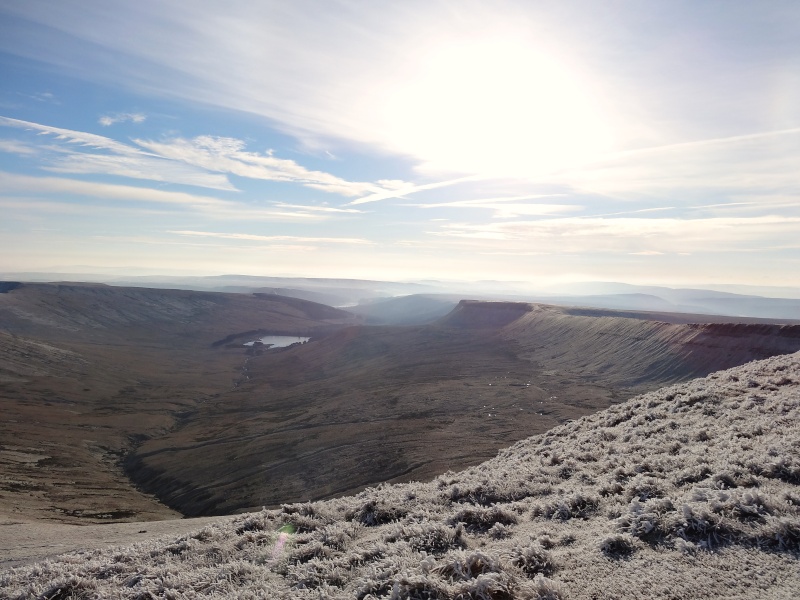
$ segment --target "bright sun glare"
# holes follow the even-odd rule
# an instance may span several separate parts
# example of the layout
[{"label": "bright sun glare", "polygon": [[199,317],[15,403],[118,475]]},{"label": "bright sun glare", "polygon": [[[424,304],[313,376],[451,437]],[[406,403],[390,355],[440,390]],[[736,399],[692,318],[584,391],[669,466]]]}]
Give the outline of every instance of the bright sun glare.
[{"label": "bright sun glare", "polygon": [[514,40],[490,39],[478,41],[451,43],[437,47],[421,58],[417,69],[394,89],[391,97],[386,103],[384,117],[389,136],[395,145],[428,162],[432,168],[489,175],[534,176],[581,164],[610,150],[610,133],[585,86],[572,74],[558,63],[527,45]]}]

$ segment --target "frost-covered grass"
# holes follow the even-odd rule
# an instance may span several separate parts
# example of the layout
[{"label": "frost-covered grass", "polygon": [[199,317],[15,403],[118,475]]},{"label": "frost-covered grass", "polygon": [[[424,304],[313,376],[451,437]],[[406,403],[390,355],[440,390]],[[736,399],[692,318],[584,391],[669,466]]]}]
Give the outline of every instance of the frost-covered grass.
[{"label": "frost-covered grass", "polygon": [[16,598],[394,598],[426,599],[711,598],[795,598],[800,596],[800,353],[754,363],[653,392],[515,444],[490,461],[458,473],[447,473],[430,482],[380,486],[349,497],[239,516],[228,525],[214,525],[169,542],[155,541],[124,548],[69,555],[0,573],[0,597]]}]

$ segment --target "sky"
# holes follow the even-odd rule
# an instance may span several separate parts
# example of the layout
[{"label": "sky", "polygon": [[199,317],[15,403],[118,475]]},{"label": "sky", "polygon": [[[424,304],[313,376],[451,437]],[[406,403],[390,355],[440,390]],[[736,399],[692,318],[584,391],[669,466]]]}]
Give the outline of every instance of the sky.
[{"label": "sky", "polygon": [[629,0],[590,1],[352,0],[239,1],[5,0],[0,4],[0,271],[79,271],[131,274],[237,274],[417,280],[503,280],[524,282],[603,281],[669,285],[738,284],[800,287],[800,4],[795,1]]}]

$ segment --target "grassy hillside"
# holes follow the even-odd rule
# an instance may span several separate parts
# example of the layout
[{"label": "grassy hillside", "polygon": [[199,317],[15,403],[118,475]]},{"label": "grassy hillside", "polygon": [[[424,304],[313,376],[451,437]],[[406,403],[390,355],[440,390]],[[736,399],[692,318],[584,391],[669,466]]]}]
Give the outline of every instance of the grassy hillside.
[{"label": "grassy hillside", "polygon": [[573,314],[570,309],[510,302],[464,302],[436,324],[414,327],[351,327],[306,345],[252,357],[248,364],[248,378],[240,387],[201,406],[191,420],[165,435],[144,442],[127,460],[127,469],[137,484],[187,516],[219,514],[352,493],[375,483],[428,479],[445,471],[479,463],[511,443],[611,405],[636,393],[768,356],[800,350],[800,326],[766,325],[672,324],[622,316],[593,317]]},{"label": "grassy hillside", "polygon": [[[543,305],[529,305],[530,309],[503,329],[504,336],[517,342],[525,356],[560,372],[570,372],[619,386],[633,386],[655,382],[663,383],[680,381],[778,354],[796,352],[800,347],[800,325],[787,325],[730,321],[706,323],[671,323],[666,321],[669,315],[650,314],[646,320],[635,314],[606,311],[587,311]],[[485,302],[459,306],[464,313],[482,313]]]},{"label": "grassy hillside", "polygon": [[0,396],[3,414],[0,423],[0,517],[16,519],[41,518],[83,522],[176,518],[179,514],[134,487],[119,464],[126,453],[147,438],[162,436],[190,418],[198,406],[233,388],[240,378],[247,356],[213,343],[242,332],[259,330],[297,334],[325,332],[352,322],[352,315],[322,305],[282,297],[69,284],[8,284],[0,287]]},{"label": "grassy hillside", "polygon": [[329,598],[492,599],[794,598],[800,586],[800,361],[799,353],[763,360],[655,391],[519,442],[485,463],[458,473],[448,472],[427,483],[382,485],[351,496],[322,502],[284,505],[281,509],[244,515],[185,536],[106,551],[90,551],[0,573],[0,591],[9,598],[43,597]]},{"label": "grassy hillside", "polygon": [[[232,294],[68,284],[8,284],[0,292],[0,385],[5,419],[0,425],[0,514],[16,519],[48,518],[67,522],[112,522],[223,514],[351,494],[376,483],[430,479],[445,471],[475,465],[518,440],[607,407],[634,394],[752,360],[800,349],[800,327],[759,324],[672,324],[625,313],[585,314],[577,310],[510,302],[462,302],[446,317],[426,326],[353,326],[353,315],[320,304],[268,294]],[[308,344],[269,351],[241,346],[260,332],[314,336]]]}]

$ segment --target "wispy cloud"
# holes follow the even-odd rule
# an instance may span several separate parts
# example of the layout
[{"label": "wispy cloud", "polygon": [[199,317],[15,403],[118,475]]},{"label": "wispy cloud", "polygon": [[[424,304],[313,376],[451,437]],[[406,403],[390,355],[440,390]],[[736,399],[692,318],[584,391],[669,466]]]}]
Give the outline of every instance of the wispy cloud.
[{"label": "wispy cloud", "polygon": [[150,235],[93,235],[90,239],[101,241],[118,243],[123,242],[138,244],[165,246],[176,246],[205,247],[214,246],[221,249],[226,248],[226,244],[222,242],[218,244],[211,244],[197,241],[183,240],[177,240],[173,238],[157,237]]},{"label": "wispy cloud", "polygon": [[77,204],[62,202],[35,200],[26,197],[22,198],[0,196],[0,208],[9,213],[14,212],[29,215],[36,213],[42,213],[47,215],[60,214],[69,214],[96,215],[98,211],[98,207],[84,204]]},{"label": "wispy cloud", "polygon": [[576,189],[585,190],[615,198],[633,200],[648,198],[674,199],[677,195],[696,205],[696,199],[706,199],[711,192],[722,193],[744,199],[750,194],[773,194],[800,193],[800,181],[796,167],[800,162],[800,128],[789,129],[697,141],[649,148],[610,156],[604,162],[586,166],[582,169],[560,174],[561,180]]},{"label": "wispy cloud", "polygon": [[0,184],[4,192],[19,192],[31,194],[50,194],[87,196],[114,201],[121,200],[185,206],[200,208],[215,207],[219,208],[228,207],[233,204],[217,198],[180,192],[76,180],[72,179],[51,177],[38,177],[9,173],[0,171]]},{"label": "wispy cloud", "polygon": [[334,244],[357,245],[369,245],[374,243],[368,240],[359,238],[315,237],[279,235],[276,236],[240,233],[228,233],[201,231],[182,230],[166,232],[174,235],[218,238],[236,240],[262,242],[282,242],[305,243]]},{"label": "wispy cloud", "polygon": [[549,252],[523,251],[517,250],[512,251],[490,251],[478,252],[482,255],[489,256],[511,256],[515,257],[526,256],[546,256],[552,254]]},{"label": "wispy cloud", "polygon": [[208,136],[200,136],[192,139],[177,138],[162,142],[138,139],[134,140],[136,144],[158,156],[204,169],[210,171],[228,173],[247,178],[283,182],[291,182],[315,189],[345,196],[355,196],[367,193],[380,193],[384,191],[378,184],[348,181],[325,172],[309,170],[292,160],[275,157],[271,151],[264,153],[247,151],[245,142],[236,138]]},{"label": "wispy cloud", "polygon": [[730,136],[696,140],[643,148],[620,152],[610,155],[604,159],[614,161],[626,158],[661,154],[667,152],[684,151],[698,148],[717,147],[736,145],[753,141],[758,141],[770,138],[793,135],[800,133],[800,127],[790,128]]},{"label": "wispy cloud", "polygon": [[422,208],[459,207],[468,207],[473,206],[481,208],[483,204],[489,203],[494,204],[508,202],[517,202],[525,200],[536,200],[546,198],[564,197],[567,194],[525,194],[527,195],[504,196],[500,196],[488,198],[473,199],[444,202],[424,203],[410,204],[413,206]]},{"label": "wispy cloud", "polygon": [[341,208],[326,206],[293,204],[280,202],[277,202],[272,205],[279,208],[286,208],[312,212],[347,214],[363,214],[364,211],[356,209]]},{"label": "wispy cloud", "polygon": [[241,221],[261,221],[275,223],[285,221],[291,221],[305,223],[318,222],[330,218],[329,214],[300,209],[292,210],[281,208],[276,210],[269,208],[240,203],[230,203],[225,206],[203,211],[208,217],[220,220]]},{"label": "wispy cloud", "polygon": [[[380,183],[354,182],[320,171],[309,170],[292,160],[275,157],[272,152],[260,153],[247,151],[244,141],[228,137],[201,136],[191,139],[175,138],[167,141],[135,140],[132,146],[108,137],[0,116],[0,126],[27,130],[54,137],[66,145],[47,148],[48,154],[44,169],[65,174],[101,174],[196,186],[228,191],[238,190],[228,179],[228,174],[251,179],[293,183],[329,193],[345,196],[386,193],[387,189],[409,184],[396,181]],[[25,147],[6,142],[8,148],[20,151]]]},{"label": "wispy cloud", "polygon": [[484,207],[495,211],[492,218],[499,219],[506,219],[524,216],[528,217],[553,215],[581,211],[584,207],[577,205],[537,204],[533,203],[506,203],[491,204],[487,203]]},{"label": "wispy cloud", "polygon": [[49,166],[43,166],[44,170],[57,173],[78,175],[93,174],[116,176],[160,182],[195,186],[224,191],[238,191],[225,176],[204,171],[185,164],[145,155],[136,156],[78,153],[62,152],[51,158]]},{"label": "wispy cloud", "polygon": [[[189,238],[169,238],[149,236],[129,236],[125,235],[115,236],[98,235],[91,238],[95,240],[116,243],[123,242],[132,243],[138,245],[188,247],[198,249],[218,249],[222,252],[228,252],[232,249],[230,243],[223,241],[214,243],[204,240]],[[319,246],[294,243],[267,243],[256,247],[270,252],[295,253],[311,252],[319,250]],[[250,250],[253,246],[249,246],[246,250]]]},{"label": "wispy cloud", "polygon": [[37,153],[37,150],[33,147],[25,143],[13,140],[0,140],[0,151],[25,156],[31,156]]},{"label": "wispy cloud", "polygon": [[395,198],[399,198],[422,191],[441,188],[481,179],[480,176],[473,175],[431,183],[423,184],[415,184],[395,185],[392,189],[379,191],[350,202],[349,205],[357,205]]},{"label": "wispy cloud", "polygon": [[572,204],[557,204],[534,202],[524,202],[522,201],[548,198],[561,197],[565,194],[530,194],[524,195],[463,200],[444,202],[409,204],[409,206],[427,209],[449,208],[454,209],[486,209],[494,211],[494,218],[513,218],[519,216],[542,216],[573,212],[581,210],[585,207]]},{"label": "wispy cloud", "polygon": [[143,123],[147,118],[145,114],[141,113],[116,113],[112,114],[104,115],[98,119],[98,123],[107,127],[119,123],[127,122],[138,123]]},{"label": "wispy cloud", "polygon": [[0,116],[0,126],[3,126],[33,131],[47,135],[54,135],[56,139],[95,149],[108,150],[120,155],[130,155],[139,156],[147,154],[136,148],[104,136],[25,121],[8,117]]},{"label": "wispy cloud", "polygon": [[[39,177],[15,174],[0,171],[0,188],[4,194],[14,193],[32,196],[51,195],[59,198],[62,203],[73,203],[87,197],[102,201],[105,206],[115,206],[118,202],[135,203],[146,203],[151,205],[196,212],[208,218],[231,220],[297,221],[303,222],[316,221],[329,218],[329,213],[311,210],[300,205],[294,210],[283,207],[273,208],[240,202],[225,200],[209,196],[143,187],[101,183],[54,177]],[[139,206],[137,210],[145,211]]]},{"label": "wispy cloud", "polygon": [[36,132],[40,135],[51,136],[64,144],[39,147],[37,153],[42,155],[42,169],[65,174],[100,174],[195,186],[228,191],[237,191],[225,176],[189,165],[163,159],[157,155],[104,136],[0,116],[0,125],[13,128]]},{"label": "wispy cloud", "polygon": [[587,216],[591,218],[601,218],[621,216],[625,215],[642,214],[664,212],[673,210],[677,207],[671,206],[662,206],[658,207],[654,207],[641,209],[619,211],[608,213],[594,214]]},{"label": "wispy cloud", "polygon": [[770,247],[781,239],[788,242],[797,238],[800,233],[800,217],[766,216],[752,217],[720,217],[687,219],[669,218],[579,218],[575,217],[479,224],[463,223],[443,224],[440,230],[429,232],[436,237],[461,239],[470,244],[475,240],[493,240],[503,245],[503,250],[536,246],[537,251],[576,253],[644,253],[686,251],[723,252]]},{"label": "wispy cloud", "polygon": [[27,96],[38,102],[53,104],[60,104],[58,98],[51,92],[40,92]]}]

